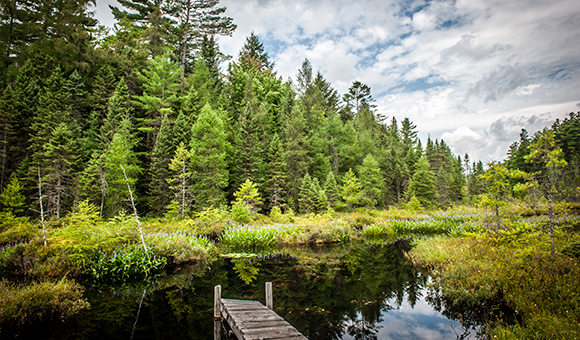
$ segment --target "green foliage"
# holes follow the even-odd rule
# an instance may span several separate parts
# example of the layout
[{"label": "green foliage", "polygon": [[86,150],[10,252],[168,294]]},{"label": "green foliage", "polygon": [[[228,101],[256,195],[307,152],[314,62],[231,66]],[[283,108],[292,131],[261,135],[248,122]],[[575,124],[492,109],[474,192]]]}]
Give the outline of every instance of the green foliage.
[{"label": "green foliage", "polygon": [[22,286],[12,284],[4,280],[0,281],[0,325],[25,326],[35,324],[41,321],[61,322],[75,316],[82,311],[91,307],[83,296],[81,286],[67,279],[63,279],[56,282],[46,282],[34,283]]},{"label": "green foliage", "polygon": [[421,157],[416,166],[416,170],[409,184],[407,195],[411,197],[415,196],[420,202],[423,207],[430,208],[434,206],[437,195],[435,188],[435,177],[429,169],[430,165],[426,157]]},{"label": "green foliage", "polygon": [[22,187],[20,183],[16,177],[12,177],[9,182],[7,186],[0,195],[0,205],[2,212],[6,213],[10,213],[13,215],[18,215],[22,213],[25,206],[25,198],[21,191],[22,191]]},{"label": "green foliage", "polygon": [[416,196],[412,196],[410,200],[405,204],[405,208],[408,210],[416,212],[421,211],[423,208],[420,201],[418,200]]},{"label": "green foliage", "polygon": [[341,197],[344,201],[351,212],[355,206],[356,206],[360,203],[361,189],[361,185],[358,179],[352,170],[353,169],[349,169],[344,178],[341,192]]},{"label": "green foliage", "polygon": [[361,205],[367,207],[372,208],[378,205],[382,201],[383,193],[383,177],[378,163],[373,156],[370,154],[365,157],[362,165],[359,170],[360,182],[362,190],[361,195]]},{"label": "green foliage", "polygon": [[225,245],[232,248],[250,248],[269,247],[284,242],[285,239],[297,233],[298,231],[296,225],[289,224],[285,225],[275,225],[271,226],[265,225],[260,225],[254,226],[233,224],[226,227],[223,233],[220,237],[220,241]]},{"label": "green foliage", "polygon": [[219,116],[207,103],[203,108],[201,113],[197,121],[192,128],[193,137],[191,141],[191,148],[194,153],[192,159],[193,183],[192,190],[195,196],[196,209],[199,211],[212,206],[216,207],[225,202],[225,194],[222,190],[227,186],[229,173],[226,167],[226,152],[227,144],[225,130],[222,119]]},{"label": "green foliage", "polygon": [[580,258],[580,241],[574,241],[576,242],[571,242],[571,243],[562,248],[562,254],[572,257]]},{"label": "green foliage", "polygon": [[173,172],[173,176],[166,181],[170,184],[170,189],[173,190],[175,199],[171,201],[170,207],[166,208],[169,210],[174,209],[183,219],[188,212],[189,212],[192,199],[192,195],[191,190],[192,186],[191,181],[193,174],[190,167],[192,158],[194,154],[192,150],[187,148],[183,142],[180,143],[176,150],[174,155],[169,164],[169,169]]},{"label": "green foliage", "polygon": [[103,252],[99,252],[84,265],[83,271],[97,281],[106,281],[110,282],[136,280],[142,279],[162,269],[166,263],[166,258],[155,255],[150,251],[145,253],[141,245],[134,245],[130,246],[125,246],[117,250],[114,250],[112,254],[107,254]]}]

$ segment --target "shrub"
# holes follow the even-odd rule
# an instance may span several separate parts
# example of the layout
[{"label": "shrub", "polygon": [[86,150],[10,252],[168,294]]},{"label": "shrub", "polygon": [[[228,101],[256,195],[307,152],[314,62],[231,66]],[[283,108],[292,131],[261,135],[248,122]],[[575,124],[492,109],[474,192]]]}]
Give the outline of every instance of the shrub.
[{"label": "shrub", "polygon": [[580,240],[573,242],[562,248],[562,254],[572,257],[580,258]]},{"label": "shrub", "polygon": [[87,309],[91,306],[82,296],[82,290],[80,286],[72,281],[63,279],[56,282],[48,282],[34,283],[24,286],[12,284],[5,280],[0,281],[0,325],[6,325],[10,324],[19,326],[44,321],[61,321],[77,315],[82,310]]},{"label": "shrub", "polygon": [[213,249],[214,245],[206,238],[182,232],[173,232],[171,233],[166,232],[162,233],[147,234],[146,241],[150,248],[153,254],[167,258],[169,263],[179,263],[188,262],[201,259],[206,257],[209,251]]}]

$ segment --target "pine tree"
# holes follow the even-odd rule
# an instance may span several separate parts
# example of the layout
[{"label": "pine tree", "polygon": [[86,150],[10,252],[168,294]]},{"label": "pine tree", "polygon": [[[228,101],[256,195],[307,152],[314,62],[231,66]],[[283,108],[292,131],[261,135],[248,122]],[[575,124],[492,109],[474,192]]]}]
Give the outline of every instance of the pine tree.
[{"label": "pine tree", "polygon": [[235,163],[232,172],[233,181],[232,183],[234,188],[238,187],[247,180],[249,180],[261,187],[263,186],[263,178],[264,160],[262,157],[264,153],[262,149],[262,137],[259,130],[258,119],[262,108],[256,107],[257,102],[254,100],[249,101],[239,117],[234,141]]},{"label": "pine tree", "polygon": [[64,91],[68,94],[69,102],[67,103],[71,108],[71,113],[73,118],[79,122],[83,122],[84,123],[87,118],[87,99],[88,93],[85,88],[85,84],[79,72],[75,69],[73,73],[69,76],[68,80],[64,83]]},{"label": "pine tree", "polygon": [[4,229],[18,223],[27,221],[28,217],[22,217],[26,205],[24,196],[22,193],[22,187],[16,177],[12,176],[6,187],[0,196],[0,230],[4,231]]},{"label": "pine tree", "polygon": [[153,148],[155,144],[157,134],[162,120],[165,115],[172,117],[173,113],[172,107],[178,99],[177,95],[180,87],[179,83],[180,79],[180,69],[178,65],[171,61],[169,54],[165,54],[149,60],[146,70],[140,73],[139,77],[143,84],[143,95],[134,97],[136,98],[135,104],[143,109],[146,113],[145,117],[139,119],[139,130],[143,132],[147,133],[147,144],[149,151]]},{"label": "pine tree", "polygon": [[340,199],[340,192],[333,172],[331,170],[327,176],[324,185],[324,191],[328,201],[329,205],[332,209],[336,209]]},{"label": "pine tree", "polygon": [[342,114],[344,116],[343,120],[345,121],[351,119],[355,116],[364,108],[371,110],[376,106],[372,104],[374,101],[371,94],[371,90],[369,86],[358,81],[353,81],[353,82],[347,93],[343,97],[343,101],[345,104],[345,109]]},{"label": "pine tree", "polygon": [[130,129],[132,125],[129,120],[124,120],[121,124],[120,128],[115,133],[110,144],[102,156],[100,161],[102,165],[104,174],[104,184],[106,188],[105,206],[108,213],[106,215],[112,216],[123,210],[128,209],[127,200],[129,193],[121,166],[124,168],[128,178],[129,185],[134,188],[137,180],[142,172],[135,150],[136,142],[135,138],[131,134]]},{"label": "pine tree", "polygon": [[341,196],[344,201],[351,212],[360,202],[361,196],[361,185],[358,179],[352,170],[351,168],[345,175],[343,179],[343,183],[341,192]]},{"label": "pine tree", "polygon": [[371,154],[368,154],[363,161],[362,165],[359,170],[360,181],[362,189],[360,202],[362,206],[373,208],[381,203],[383,195],[383,177],[379,165],[375,159]]},{"label": "pine tree", "polygon": [[300,187],[299,196],[299,204],[301,214],[311,213],[316,211],[317,198],[318,194],[314,188],[311,177],[307,172],[306,175],[302,178]]},{"label": "pine tree", "polygon": [[188,66],[193,63],[194,57],[201,48],[202,42],[210,36],[220,35],[230,36],[237,27],[233,22],[233,18],[222,16],[227,9],[224,7],[216,7],[220,0],[175,0],[171,11],[173,16],[177,17],[179,23],[173,26],[173,34],[176,39],[176,49],[178,50],[175,54],[179,56],[182,69],[182,78],[185,73]]},{"label": "pine tree", "polygon": [[408,200],[409,199],[414,196],[420,201],[422,206],[428,208],[435,206],[435,200],[437,196],[435,188],[435,176],[430,170],[430,166],[427,158],[424,156],[419,159],[415,173],[410,181],[407,193]]},{"label": "pine tree", "polygon": [[299,205],[299,195],[301,184],[301,180],[306,173],[308,168],[307,160],[307,141],[304,129],[304,121],[301,110],[295,107],[292,111],[292,115],[286,125],[284,133],[286,142],[286,152],[285,156],[286,160],[286,166],[288,174],[288,185],[289,193],[295,206],[293,207],[298,211],[302,211],[302,209]]},{"label": "pine tree", "polygon": [[319,182],[317,178],[312,178],[311,185],[311,195],[313,195],[315,212],[320,213],[327,211],[329,208],[329,204],[328,199],[325,192],[321,187]]},{"label": "pine tree", "polygon": [[451,179],[450,178],[450,174],[444,170],[441,165],[438,172],[437,171],[436,179],[437,199],[439,206],[445,207],[450,204],[451,199],[450,186]]},{"label": "pine tree", "polygon": [[188,77],[188,81],[189,86],[197,92],[198,100],[200,105],[202,106],[206,104],[215,105],[217,102],[218,97],[216,87],[216,79],[212,76],[211,71],[207,66],[203,58],[198,58],[195,63],[195,66],[192,74]]},{"label": "pine tree", "polygon": [[173,143],[171,121],[166,115],[163,120],[157,137],[155,146],[153,151],[150,172],[151,172],[150,193],[150,203],[154,213],[158,215],[162,213],[171,200],[171,194],[169,188],[170,171],[169,166],[175,150],[175,146]]},{"label": "pine tree", "polygon": [[74,179],[73,174],[76,173],[78,156],[78,150],[77,139],[66,123],[62,123],[53,130],[51,137],[44,146],[44,162],[42,165],[43,171],[45,175],[43,179],[45,196],[48,197],[48,213],[54,213],[59,219],[61,214],[61,209],[65,203],[65,199],[72,196],[71,192],[74,184]]},{"label": "pine tree", "polygon": [[256,184],[249,180],[246,180],[239,188],[239,190],[233,195],[236,199],[236,204],[243,204],[247,208],[251,215],[259,211],[262,203],[262,200],[260,195]]},{"label": "pine tree", "polygon": [[101,145],[101,150],[104,150],[112,140],[113,137],[118,130],[124,120],[128,119],[131,111],[129,105],[127,84],[123,77],[118,83],[114,92],[107,103],[106,112],[100,131],[99,138]]},{"label": "pine tree", "polygon": [[159,56],[165,48],[164,48],[172,22],[168,16],[164,7],[165,1],[161,0],[118,0],[117,2],[130,11],[122,10],[115,6],[109,5],[113,15],[117,21],[127,20],[133,23],[138,30],[140,36],[146,39],[146,44],[153,58]]},{"label": "pine tree", "polygon": [[207,103],[203,108],[197,122],[193,125],[192,132],[193,137],[191,141],[191,147],[194,153],[192,161],[192,170],[195,171],[193,177],[193,192],[195,196],[196,209],[201,210],[212,206],[217,207],[225,203],[225,194],[223,190],[227,185],[229,173],[226,167],[226,151],[227,145],[225,129],[222,119]]},{"label": "pine tree", "polygon": [[88,105],[91,110],[86,124],[85,139],[86,148],[91,153],[98,149],[100,142],[100,130],[108,111],[109,100],[115,92],[115,87],[118,83],[115,78],[112,69],[109,65],[105,65],[98,70],[93,81],[92,90],[88,95]]},{"label": "pine tree", "polygon": [[268,206],[268,208],[278,207],[280,208],[284,206],[286,191],[286,164],[284,156],[283,144],[278,135],[276,133],[271,140],[268,153],[269,155],[268,170],[266,178],[267,178],[265,188]]},{"label": "pine tree", "polygon": [[25,198],[22,193],[22,189],[23,189],[18,180],[15,176],[12,176],[6,187],[0,196],[0,207],[3,213],[12,215],[13,216],[20,216],[24,211],[25,205]]},{"label": "pine tree", "polygon": [[193,175],[191,171],[191,160],[193,156],[193,151],[187,148],[184,142],[180,142],[169,165],[169,169],[173,171],[174,173],[173,177],[167,182],[171,185],[170,188],[174,193],[174,199],[169,206],[175,206],[180,214],[181,218],[184,218],[185,214],[189,211],[193,196],[191,192],[192,188],[191,179]]},{"label": "pine tree", "polygon": [[266,53],[263,45],[253,31],[252,31],[249,37],[247,37],[245,42],[239,54],[240,63],[246,64],[257,69],[261,71],[267,69],[272,69],[274,64],[269,61],[268,53]]}]

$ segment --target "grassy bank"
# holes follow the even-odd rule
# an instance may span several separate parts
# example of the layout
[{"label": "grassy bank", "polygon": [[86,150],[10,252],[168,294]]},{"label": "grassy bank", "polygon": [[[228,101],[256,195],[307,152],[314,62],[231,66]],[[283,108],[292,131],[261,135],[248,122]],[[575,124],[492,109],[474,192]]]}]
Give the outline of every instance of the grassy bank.
[{"label": "grassy bank", "polygon": [[[211,209],[185,219],[142,219],[144,247],[135,221],[131,216],[122,215],[106,220],[100,219],[94,206],[80,204],[75,213],[59,220],[49,220],[47,227],[47,246],[43,244],[40,226],[26,221],[0,228],[0,277],[15,299],[3,301],[10,308],[32,309],[45,307],[19,305],[21,299],[30,299],[30,293],[16,293],[32,287],[37,291],[49,282],[58,282],[64,277],[80,283],[121,283],[146,280],[158,274],[180,268],[182,264],[213,259],[217,256],[247,251],[254,253],[265,247],[319,243],[386,242],[402,237],[413,236],[415,248],[409,253],[415,265],[430,269],[434,279],[432,291],[450,304],[461,305],[467,310],[481,310],[491,325],[488,329],[491,335],[501,338],[579,338],[580,292],[576,284],[580,274],[577,255],[580,244],[573,245],[580,239],[580,219],[576,217],[560,217],[556,227],[556,256],[550,256],[547,220],[540,211],[520,211],[516,206],[504,220],[502,230],[491,232],[493,217],[480,209],[461,207],[446,211],[413,212],[401,209],[377,210],[360,210],[350,213],[330,213],[315,215],[276,214],[271,216],[255,214],[249,224],[236,223],[228,211]],[[498,305],[510,306],[520,323],[514,323],[504,318],[486,317],[498,314]],[[54,300],[64,306],[72,299]],[[24,323],[19,317],[10,322]],[[62,313],[64,319],[75,313]]]},{"label": "grassy bank", "polygon": [[[580,218],[574,217],[560,219],[556,231],[556,256],[550,255],[550,240],[546,230],[546,218],[517,219],[506,223],[504,229],[498,232],[484,231],[457,237],[441,236],[419,240],[410,255],[416,265],[430,268],[434,277],[433,289],[443,296],[451,305],[462,305],[468,308],[481,310],[487,315],[490,337],[500,339],[580,339],[580,287],[577,282],[580,277],[579,252],[575,246],[580,238]],[[501,305],[507,305],[514,314],[511,321],[497,314]]]}]

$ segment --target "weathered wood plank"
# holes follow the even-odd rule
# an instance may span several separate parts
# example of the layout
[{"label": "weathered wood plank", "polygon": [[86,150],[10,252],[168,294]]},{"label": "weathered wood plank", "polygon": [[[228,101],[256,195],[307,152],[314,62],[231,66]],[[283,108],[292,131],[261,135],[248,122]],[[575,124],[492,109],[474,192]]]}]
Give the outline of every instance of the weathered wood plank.
[{"label": "weathered wood plank", "polygon": [[[216,290],[216,296],[220,296],[216,309],[228,324],[238,339],[243,340],[264,340],[268,339],[283,340],[305,340],[305,337],[286,321],[272,310],[258,301],[231,299],[221,299],[221,291]],[[266,284],[266,293],[268,306],[272,304],[271,282],[269,288]]]}]

